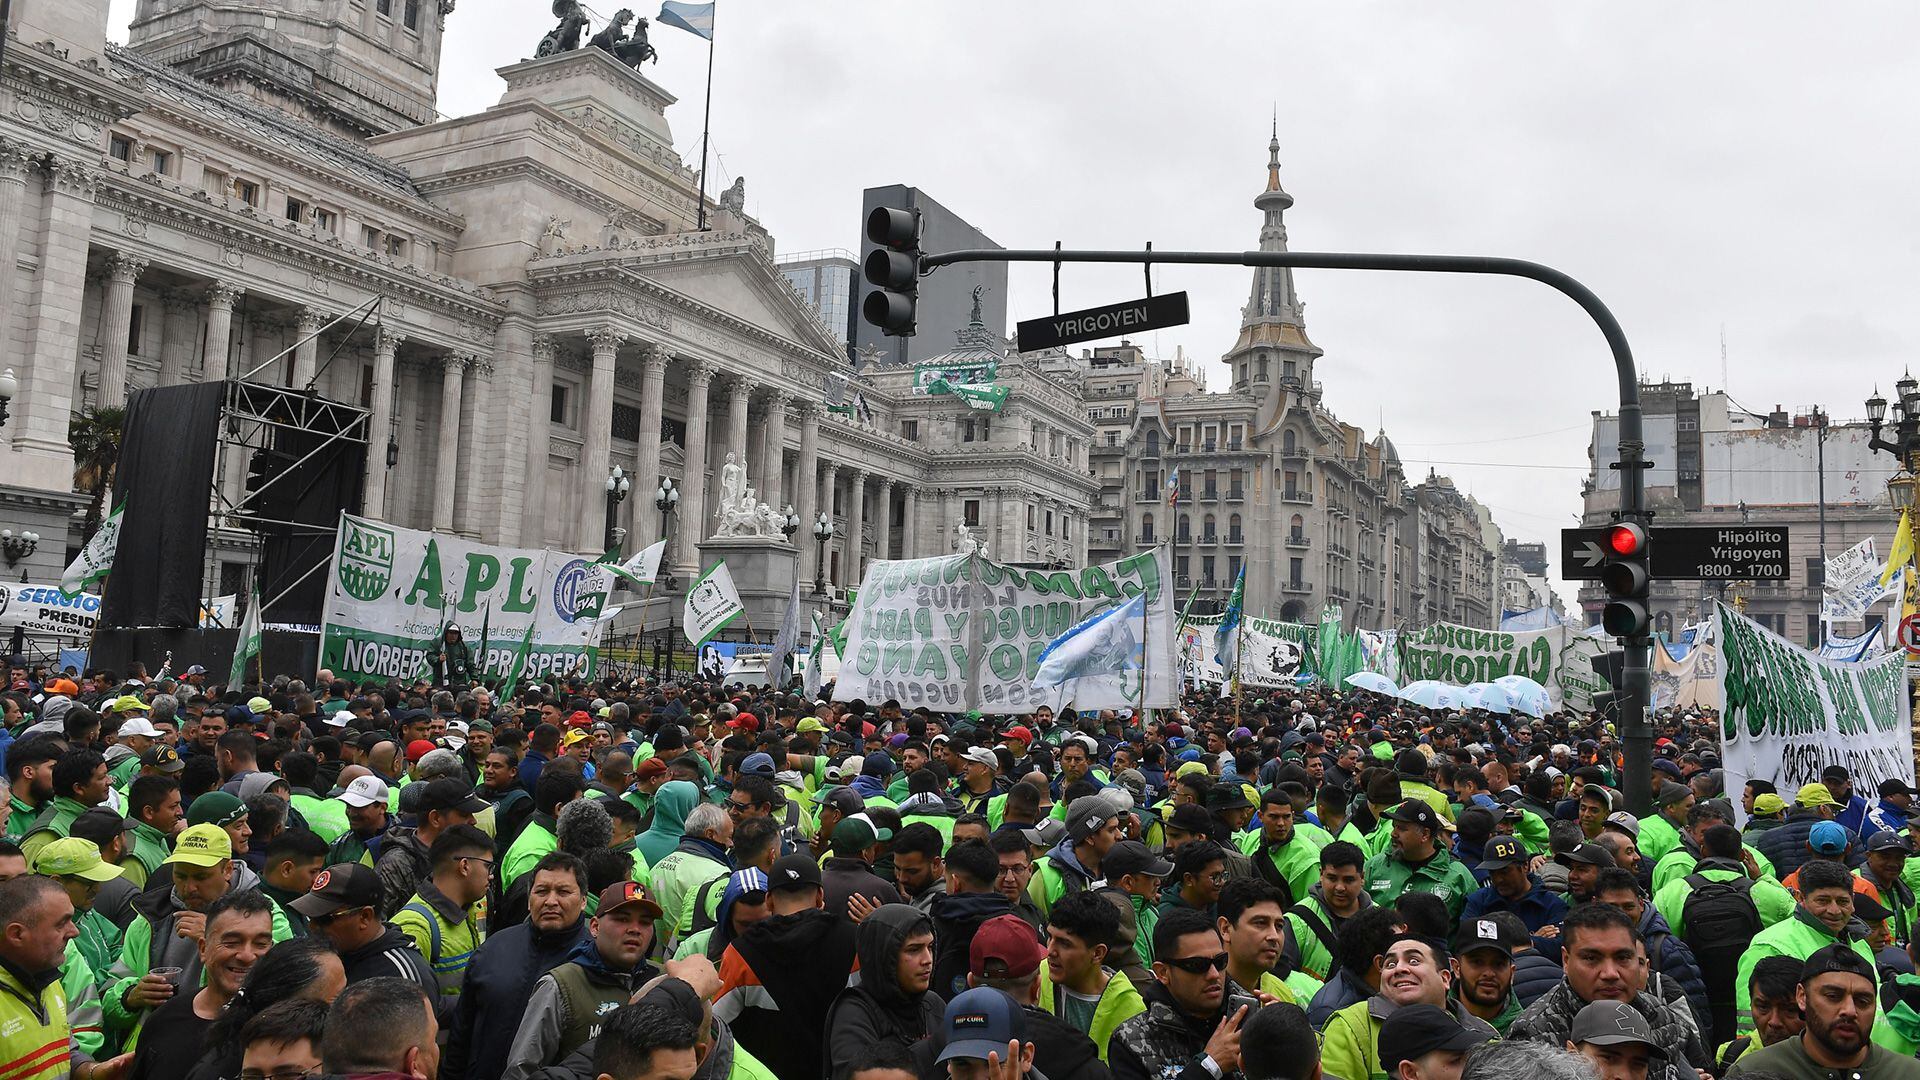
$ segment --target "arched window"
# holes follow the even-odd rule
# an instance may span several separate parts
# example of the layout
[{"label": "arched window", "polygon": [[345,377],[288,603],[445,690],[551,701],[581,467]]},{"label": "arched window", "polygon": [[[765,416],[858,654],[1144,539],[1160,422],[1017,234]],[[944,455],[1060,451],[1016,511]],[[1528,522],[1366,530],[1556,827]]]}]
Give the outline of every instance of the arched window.
[{"label": "arched window", "polygon": [[1295,431],[1290,428],[1283,430],[1283,453],[1292,454],[1296,452],[1297,444],[1297,437]]},{"label": "arched window", "polygon": [[1206,514],[1203,520],[1203,542],[1214,542],[1217,535],[1216,517],[1212,514]]},{"label": "arched window", "polygon": [[1148,428],[1145,434],[1145,450],[1148,455],[1157,455],[1159,451],[1159,434],[1156,428]]},{"label": "arched window", "polygon": [[1266,381],[1269,377],[1269,364],[1268,357],[1264,353],[1259,355],[1256,366],[1257,378],[1261,381]]},{"label": "arched window", "polygon": [[1150,544],[1155,542],[1154,535],[1154,514],[1147,513],[1142,515],[1141,540],[1142,544]]},{"label": "arched window", "polygon": [[1230,516],[1229,523],[1229,540],[1234,543],[1243,543],[1242,518],[1237,513]]},{"label": "arched window", "polygon": [[1179,516],[1177,528],[1177,533],[1178,539],[1182,542],[1187,542],[1191,537],[1191,532],[1190,515],[1184,513]]}]

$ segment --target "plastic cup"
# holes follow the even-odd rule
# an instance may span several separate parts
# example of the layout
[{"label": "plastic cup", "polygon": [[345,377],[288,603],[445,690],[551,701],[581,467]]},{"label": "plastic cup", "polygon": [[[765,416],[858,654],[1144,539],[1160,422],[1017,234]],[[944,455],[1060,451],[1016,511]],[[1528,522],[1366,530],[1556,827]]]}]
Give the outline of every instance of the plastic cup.
[{"label": "plastic cup", "polygon": [[181,967],[165,966],[150,967],[149,974],[161,977],[178,989],[183,970]]}]

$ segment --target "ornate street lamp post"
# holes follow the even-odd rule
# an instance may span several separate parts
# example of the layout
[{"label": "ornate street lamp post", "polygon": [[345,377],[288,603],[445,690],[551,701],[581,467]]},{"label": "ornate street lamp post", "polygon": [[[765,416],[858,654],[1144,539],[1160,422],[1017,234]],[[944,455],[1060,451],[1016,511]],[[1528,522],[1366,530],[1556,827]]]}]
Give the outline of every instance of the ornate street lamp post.
[{"label": "ornate street lamp post", "polygon": [[834,535],[835,529],[829,514],[823,510],[819,514],[813,526],[813,535],[817,542],[818,547],[816,568],[817,572],[814,592],[815,596],[825,596],[827,592],[825,571],[826,567],[825,548]]},{"label": "ornate street lamp post", "polygon": [[619,505],[626,499],[631,486],[631,480],[621,467],[616,465],[611,468],[605,482],[606,502],[604,550],[611,551],[619,544],[624,535],[624,530],[617,525]]}]

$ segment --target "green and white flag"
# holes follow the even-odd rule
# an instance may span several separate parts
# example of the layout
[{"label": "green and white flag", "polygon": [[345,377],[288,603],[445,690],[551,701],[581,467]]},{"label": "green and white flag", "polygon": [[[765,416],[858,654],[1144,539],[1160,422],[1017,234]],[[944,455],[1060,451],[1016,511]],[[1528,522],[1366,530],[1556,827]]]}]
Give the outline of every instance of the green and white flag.
[{"label": "green and white flag", "polygon": [[111,572],[120,537],[123,510],[125,506],[124,501],[112,509],[93,536],[64,571],[60,587],[63,594],[73,596],[106,577]]},{"label": "green and white flag", "polygon": [[656,583],[659,567],[665,550],[666,540],[662,539],[636,553],[631,559],[619,564],[606,563],[611,572],[617,576],[638,585],[651,585]]},{"label": "green and white flag", "polygon": [[803,693],[809,701],[816,699],[823,680],[822,673],[822,658],[826,640],[820,615],[817,611],[811,614],[811,627],[812,641],[803,673]]},{"label": "green and white flag", "polygon": [[777,634],[766,668],[770,684],[777,690],[784,690],[789,684],[791,657],[799,641],[801,611],[799,582],[797,577],[792,586],[790,596],[783,615],[781,627]]},{"label": "green and white flag", "polygon": [[745,611],[725,562],[716,562],[690,588],[683,612],[683,630],[688,640],[697,648],[715,636],[730,621]]},{"label": "green and white flag", "polygon": [[249,607],[243,619],[233,659],[228,682],[229,689],[244,685],[244,670],[249,660],[258,657],[261,651],[262,602],[256,579],[250,596]]},{"label": "green and white flag", "polygon": [[521,675],[526,666],[532,650],[532,641],[535,629],[534,624],[529,623],[522,640],[512,657],[509,668],[497,696],[500,701],[510,701],[517,689]]}]

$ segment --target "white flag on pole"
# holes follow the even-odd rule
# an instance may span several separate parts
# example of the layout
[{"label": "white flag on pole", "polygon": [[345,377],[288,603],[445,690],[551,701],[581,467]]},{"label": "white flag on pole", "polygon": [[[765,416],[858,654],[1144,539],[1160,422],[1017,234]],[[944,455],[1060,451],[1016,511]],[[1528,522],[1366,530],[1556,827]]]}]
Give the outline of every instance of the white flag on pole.
[{"label": "white flag on pole", "polygon": [[228,680],[228,689],[244,686],[244,672],[248,661],[259,655],[261,648],[262,606],[257,578],[250,596],[248,609],[243,619]]},{"label": "white flag on pole", "polygon": [[636,553],[632,558],[618,565],[608,565],[608,569],[618,576],[636,584],[649,585],[656,583],[659,568],[667,540],[662,539]]},{"label": "white flag on pole", "polygon": [[119,542],[124,502],[113,508],[91,538],[66,569],[63,574],[60,587],[63,594],[70,596],[76,595],[107,576],[111,571]]},{"label": "white flag on pole", "polygon": [[728,622],[745,611],[725,562],[716,562],[690,588],[683,612],[683,630],[687,638],[696,648],[712,639]]},{"label": "white flag on pole", "polygon": [[796,577],[783,617],[782,622],[769,657],[766,670],[770,684],[777,689],[784,689],[789,681],[790,659],[798,643],[801,619],[800,586]]}]

